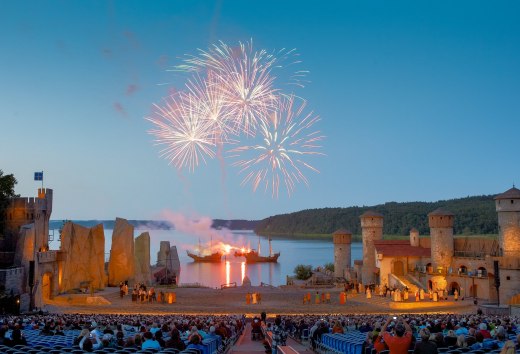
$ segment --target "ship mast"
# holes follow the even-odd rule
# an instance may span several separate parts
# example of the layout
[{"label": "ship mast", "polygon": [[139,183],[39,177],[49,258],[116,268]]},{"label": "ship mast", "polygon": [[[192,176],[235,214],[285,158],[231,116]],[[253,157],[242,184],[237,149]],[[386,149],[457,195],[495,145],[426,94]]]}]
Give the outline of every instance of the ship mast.
[{"label": "ship mast", "polygon": [[258,255],[260,255],[260,235],[258,238]]},{"label": "ship mast", "polygon": [[273,254],[272,250],[271,239],[269,235],[268,239],[269,245],[269,255],[271,258]]}]

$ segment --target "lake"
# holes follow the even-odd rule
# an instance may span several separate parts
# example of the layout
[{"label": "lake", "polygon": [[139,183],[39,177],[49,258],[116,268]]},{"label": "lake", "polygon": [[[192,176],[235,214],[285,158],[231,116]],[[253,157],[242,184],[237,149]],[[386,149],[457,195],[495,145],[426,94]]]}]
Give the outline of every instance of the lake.
[{"label": "lake", "polygon": [[[254,286],[263,283],[277,286],[286,284],[286,277],[294,275],[294,269],[298,264],[310,265],[314,267],[321,266],[334,261],[334,247],[331,238],[327,239],[307,238],[293,238],[278,236],[272,236],[272,246],[273,252],[282,252],[277,263],[246,264],[243,257],[233,257],[234,249],[219,263],[196,263],[186,254],[186,250],[195,251],[199,243],[199,237],[182,233],[175,230],[149,230],[151,244],[150,254],[152,264],[156,264],[160,241],[169,241],[171,245],[177,246],[181,267],[180,284],[199,283],[211,287],[219,287],[223,284],[234,282],[241,286],[243,277],[247,275]],[[225,231],[217,233],[212,239],[200,238],[201,244],[214,245],[222,244],[247,247],[257,249],[259,240],[261,255],[267,255],[269,251],[268,239],[251,231]],[[352,243],[352,261],[362,258],[362,242]],[[108,261],[111,242],[112,229],[105,229],[105,260]],[[50,242],[50,249],[59,249],[59,241]],[[136,230],[135,236],[139,235],[144,230]],[[60,234],[55,229],[55,235]]]}]

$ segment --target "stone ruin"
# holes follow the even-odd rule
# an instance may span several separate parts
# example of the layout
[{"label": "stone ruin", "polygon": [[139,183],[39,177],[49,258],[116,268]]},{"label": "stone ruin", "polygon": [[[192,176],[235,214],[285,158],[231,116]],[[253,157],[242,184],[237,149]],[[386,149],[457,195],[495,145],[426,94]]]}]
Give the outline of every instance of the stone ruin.
[{"label": "stone ruin", "polygon": [[112,236],[112,244],[110,252],[110,257],[108,265],[108,286],[118,286],[121,282],[134,280],[136,267],[135,268],[134,247],[134,226],[130,224],[127,220],[120,218],[116,218],[116,220]]},{"label": "stone ruin", "polygon": [[[150,236],[148,232],[144,232],[134,239],[134,227],[125,219],[117,218],[115,224],[112,236],[112,244],[108,266],[105,273],[105,237],[102,223],[91,228],[87,228],[71,222],[66,223],[62,230],[60,251],[62,255],[60,289],[60,293],[78,290],[88,291],[91,285],[95,289],[102,289],[106,286],[117,286],[122,282],[152,284],[152,271],[150,263]],[[161,242],[163,253],[165,245],[168,251],[164,260],[168,262],[169,269],[179,271],[180,265],[175,245],[170,248],[169,242]],[[21,242],[20,247],[31,249],[31,244],[26,242]],[[170,254],[174,255],[172,260]]]},{"label": "stone ruin", "polygon": [[75,289],[87,288],[91,286],[96,289],[103,289],[107,282],[104,267],[105,236],[104,235],[103,225],[100,224],[90,228],[85,227],[69,222],[64,225],[61,235],[61,244],[60,249],[63,253],[63,259],[62,272],[60,284],[60,292],[66,292]]},{"label": "stone ruin", "polygon": [[161,241],[159,251],[157,255],[157,266],[154,273],[156,280],[160,282],[159,278],[160,279],[164,279],[170,276],[170,275],[174,275],[177,283],[179,282],[180,270],[180,262],[176,246],[170,246],[170,241]]},{"label": "stone ruin", "polygon": [[150,259],[150,236],[148,232],[144,232],[135,239],[135,250],[134,254],[135,266],[135,277],[133,281],[146,284],[151,284],[152,280],[151,272]]}]

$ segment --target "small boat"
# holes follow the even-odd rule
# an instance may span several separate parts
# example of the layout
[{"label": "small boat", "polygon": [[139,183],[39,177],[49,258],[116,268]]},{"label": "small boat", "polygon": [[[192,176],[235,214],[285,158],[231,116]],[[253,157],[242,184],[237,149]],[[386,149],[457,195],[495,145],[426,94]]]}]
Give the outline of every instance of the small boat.
[{"label": "small boat", "polygon": [[206,256],[201,255],[197,255],[189,251],[187,251],[187,255],[192,258],[195,262],[210,262],[217,263],[221,262],[222,253],[218,251],[209,255],[204,255]]},{"label": "small boat", "polygon": [[271,262],[277,262],[278,259],[280,255],[280,252],[272,254],[268,256],[261,256],[254,250],[244,254],[245,260],[246,258],[246,263],[252,263]]},{"label": "small boat", "polygon": [[254,263],[271,262],[276,263],[280,255],[280,252],[274,253],[272,251],[271,241],[270,236],[268,240],[269,242],[269,255],[267,256],[261,256],[260,253],[260,242],[259,240],[258,248],[258,252],[254,250],[252,250],[249,252],[243,254],[246,260],[246,263]]},{"label": "small boat", "polygon": [[[208,255],[201,255],[200,250],[202,249],[200,243],[200,238],[199,240],[199,244],[198,251],[199,249],[199,254],[195,254],[187,250],[187,255],[192,258],[195,262],[208,262],[217,263],[221,262],[221,260],[223,253],[219,251],[217,251]],[[211,241],[211,245],[210,250],[212,247],[212,239]]]}]

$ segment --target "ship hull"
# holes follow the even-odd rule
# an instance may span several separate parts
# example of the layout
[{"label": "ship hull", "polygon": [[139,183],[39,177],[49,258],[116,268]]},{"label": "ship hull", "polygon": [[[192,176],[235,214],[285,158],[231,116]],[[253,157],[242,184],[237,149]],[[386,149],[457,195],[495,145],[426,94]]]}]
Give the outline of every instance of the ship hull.
[{"label": "ship hull", "polygon": [[277,262],[280,255],[280,252],[276,253],[271,256],[261,256],[259,255],[255,252],[250,252],[243,255],[246,259],[246,263],[263,263],[268,262],[275,263]]},{"label": "ship hull", "polygon": [[217,263],[221,263],[222,253],[218,252],[205,256],[200,256],[187,251],[187,255],[192,258],[195,262],[202,262]]}]

